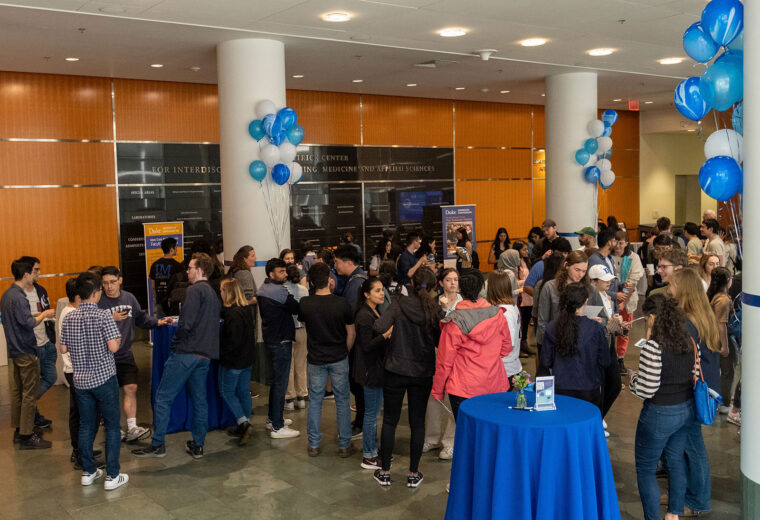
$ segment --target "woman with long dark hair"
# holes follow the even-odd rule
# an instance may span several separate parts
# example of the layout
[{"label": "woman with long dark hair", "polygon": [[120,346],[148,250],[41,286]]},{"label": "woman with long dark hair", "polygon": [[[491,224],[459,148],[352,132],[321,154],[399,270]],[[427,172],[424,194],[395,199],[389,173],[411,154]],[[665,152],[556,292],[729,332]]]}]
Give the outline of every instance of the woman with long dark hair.
[{"label": "woman with long dark hair", "polygon": [[540,251],[540,246],[543,236],[543,232],[541,228],[536,226],[531,228],[527,236],[528,240],[527,243],[529,250],[529,257],[532,261],[529,267],[531,267],[535,260],[541,256],[537,253]]},{"label": "woman with long dark hair", "polygon": [[585,400],[602,409],[601,372],[610,364],[610,351],[603,325],[584,316],[583,311],[589,299],[589,289],[585,284],[576,282],[566,285],[560,296],[559,311],[555,319],[548,324],[543,339],[540,360],[543,367],[550,369],[555,378],[556,393]]},{"label": "woman with long dark hair", "polygon": [[456,230],[456,250],[455,250],[457,257],[456,265],[457,271],[461,274],[464,270],[471,269],[473,265],[473,246],[469,238],[467,231],[465,227],[461,227]]},{"label": "woman with long dark hair", "polygon": [[382,238],[378,243],[373,255],[371,258],[369,268],[369,276],[378,276],[380,264],[387,259],[392,259],[393,253],[393,243],[391,239]]},{"label": "woman with long dark hair", "polygon": [[520,255],[520,264],[517,270],[517,285],[520,290],[517,300],[517,304],[520,312],[521,322],[521,342],[520,349],[523,357],[531,355],[527,342],[528,333],[534,301],[533,296],[522,290],[530,270],[528,266],[529,258],[529,249],[527,244],[517,239],[512,246]]},{"label": "woman with long dark hair", "polygon": [[510,248],[510,244],[511,242],[506,228],[500,227],[497,231],[489,253],[488,263],[493,265],[496,270],[499,258],[502,253]]},{"label": "woman with long dark hair", "polygon": [[416,487],[422,482],[423,476],[418,470],[425,434],[425,416],[428,399],[431,391],[435,366],[435,347],[440,333],[436,278],[431,270],[423,266],[414,273],[411,282],[412,290],[410,296],[400,296],[392,301],[391,306],[373,325],[375,332],[385,334],[393,327],[384,362],[383,388],[384,414],[381,441],[382,468],[374,471],[374,478],[382,486],[390,486],[390,465],[395,439],[395,432],[400,416],[405,394],[407,399],[409,422],[411,430],[409,471],[407,477],[407,487]]},{"label": "woman with long dark hair", "polygon": [[537,375],[549,375],[544,371],[542,371],[539,359],[540,357],[541,344],[537,329],[539,303],[542,289],[544,284],[555,278],[557,273],[562,267],[566,258],[562,253],[554,252],[548,258],[544,260],[544,271],[542,279],[538,281],[535,285],[533,293],[533,307],[531,313],[531,317],[534,322],[534,333],[536,341],[536,365]]}]

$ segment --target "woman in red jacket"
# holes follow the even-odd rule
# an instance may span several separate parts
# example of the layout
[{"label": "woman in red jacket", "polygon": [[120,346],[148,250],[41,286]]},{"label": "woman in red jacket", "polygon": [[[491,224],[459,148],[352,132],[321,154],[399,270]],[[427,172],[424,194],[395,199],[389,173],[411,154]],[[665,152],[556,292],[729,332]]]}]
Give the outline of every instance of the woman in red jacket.
[{"label": "woman in red jacket", "polygon": [[449,394],[453,414],[456,421],[460,404],[467,398],[489,393],[504,392],[509,391],[509,383],[501,360],[512,351],[512,342],[507,322],[503,316],[503,309],[490,305],[485,299],[477,297],[484,285],[482,274],[477,271],[472,271],[460,276],[460,291],[463,299],[454,311],[441,321],[441,335],[431,396],[440,401],[445,393]]}]

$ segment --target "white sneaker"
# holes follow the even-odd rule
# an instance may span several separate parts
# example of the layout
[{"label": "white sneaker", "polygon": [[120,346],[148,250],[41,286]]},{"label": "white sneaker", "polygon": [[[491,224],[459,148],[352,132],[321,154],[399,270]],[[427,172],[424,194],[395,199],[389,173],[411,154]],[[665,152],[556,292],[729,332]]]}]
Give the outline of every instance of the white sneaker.
[{"label": "white sneaker", "polygon": [[113,478],[107,477],[104,483],[104,489],[107,491],[116,489],[127,483],[129,479],[128,474],[120,473],[119,475]]},{"label": "white sneaker", "polygon": [[727,414],[731,411],[731,407],[729,406],[723,405],[719,405],[718,408],[718,412],[721,414]]},{"label": "white sneaker", "polygon": [[608,428],[608,426],[605,420],[603,418],[603,427],[606,431]]},{"label": "white sneaker", "polygon": [[431,443],[425,442],[424,441],[422,453],[426,453],[435,449],[438,449],[442,447],[441,443]]},{"label": "white sneaker", "polygon": [[[271,421],[267,418],[266,424],[266,428],[271,431],[273,429]],[[284,421],[284,426],[286,427],[292,424],[292,419],[285,418]]]},{"label": "white sneaker", "polygon": [[272,430],[270,433],[270,437],[274,439],[288,438],[292,438],[300,436],[300,431],[291,429],[287,425],[277,430]]},{"label": "white sneaker", "polygon": [[284,410],[289,411],[294,411],[295,409],[295,405],[294,401],[286,401],[284,406]]},{"label": "white sneaker", "polygon": [[447,482],[446,487],[446,492],[449,493],[450,493],[450,482]]},{"label": "white sneaker", "polygon": [[151,429],[139,426],[131,428],[124,437],[126,442],[131,442],[145,439],[151,435]]},{"label": "white sneaker", "polygon": [[610,433],[609,432],[605,430],[604,432],[605,438],[609,438],[610,437]]},{"label": "white sneaker", "polygon": [[296,407],[299,409],[305,409],[307,406],[305,399],[297,399],[296,403]]},{"label": "white sneaker", "polygon": [[446,446],[441,449],[439,453],[439,459],[446,460],[451,460],[453,457],[453,447]]},{"label": "white sneaker", "polygon": [[96,480],[102,477],[104,473],[102,469],[97,469],[95,473],[90,474],[85,472],[82,473],[81,480],[81,486],[88,486],[92,484]]}]

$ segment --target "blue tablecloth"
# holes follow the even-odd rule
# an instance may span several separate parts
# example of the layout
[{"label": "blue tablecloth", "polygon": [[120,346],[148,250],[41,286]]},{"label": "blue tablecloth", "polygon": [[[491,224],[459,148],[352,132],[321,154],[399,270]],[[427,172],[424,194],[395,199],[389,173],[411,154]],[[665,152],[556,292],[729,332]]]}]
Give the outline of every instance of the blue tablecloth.
[{"label": "blue tablecloth", "polygon": [[[463,402],[458,413],[453,461],[446,519],[455,520],[477,519],[602,520],[619,520],[620,513],[607,445],[598,408],[584,401],[556,395],[557,410],[537,412],[519,411],[507,408],[515,404],[517,392],[478,396]],[[535,399],[535,394],[526,393],[529,406]]]},{"label": "blue tablecloth", "polygon": [[[232,426],[236,425],[236,419],[226,406],[219,392],[218,381],[218,372],[219,366],[217,361],[211,361],[207,384],[208,420],[208,429],[214,429]],[[151,394],[151,404],[154,405],[156,392],[164,370],[164,365],[170,354],[170,344],[176,330],[176,325],[157,327],[153,332],[153,348]],[[193,413],[192,404],[184,388],[176,397],[172,406],[167,433],[191,430]]]}]

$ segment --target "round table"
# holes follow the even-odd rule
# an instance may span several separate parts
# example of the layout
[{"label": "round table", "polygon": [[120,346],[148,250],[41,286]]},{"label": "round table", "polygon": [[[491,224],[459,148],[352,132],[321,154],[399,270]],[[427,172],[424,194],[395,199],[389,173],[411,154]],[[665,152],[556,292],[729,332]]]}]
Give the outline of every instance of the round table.
[{"label": "round table", "polygon": [[[559,395],[555,397],[556,411],[522,411],[510,409],[516,402],[517,392],[480,395],[464,401],[459,409],[446,519],[511,519],[614,520],[620,518],[619,506],[599,409],[588,402]],[[529,407],[535,400],[535,394],[526,392]]]}]

